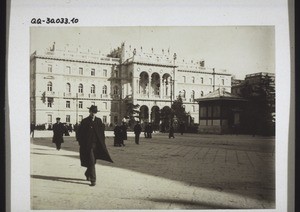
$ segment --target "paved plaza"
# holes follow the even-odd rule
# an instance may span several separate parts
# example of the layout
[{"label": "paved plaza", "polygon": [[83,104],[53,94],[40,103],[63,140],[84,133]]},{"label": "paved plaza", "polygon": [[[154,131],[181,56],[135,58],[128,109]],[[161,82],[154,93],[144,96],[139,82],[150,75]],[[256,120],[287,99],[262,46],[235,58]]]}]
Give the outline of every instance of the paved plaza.
[{"label": "paved plaza", "polygon": [[57,151],[48,134],[44,136],[36,132],[36,138],[31,139],[31,209],[47,209],[51,210],[60,209],[70,209],[74,210],[87,209],[240,209],[256,209],[275,208],[275,137],[256,137],[241,135],[225,135],[175,134],[175,139],[169,139],[167,134],[158,133],[153,135],[152,139],[141,138],[140,145],[135,145],[132,132],[130,133],[124,147],[113,147],[113,136],[111,132],[106,132],[106,143],[114,164],[98,160],[96,167],[97,177],[97,184],[94,188],[89,186],[90,182],[86,181],[84,174],[85,168],[80,166],[78,143],[73,136],[66,137],[61,150]]}]

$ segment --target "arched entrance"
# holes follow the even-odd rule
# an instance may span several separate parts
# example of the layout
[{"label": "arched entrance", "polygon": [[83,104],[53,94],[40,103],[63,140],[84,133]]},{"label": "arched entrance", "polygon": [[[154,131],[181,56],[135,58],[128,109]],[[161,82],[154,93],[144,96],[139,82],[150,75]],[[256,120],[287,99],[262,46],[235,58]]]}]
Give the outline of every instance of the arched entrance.
[{"label": "arched entrance", "polygon": [[160,77],[158,73],[153,73],[151,76],[151,85],[152,95],[157,96],[159,97],[160,93]]},{"label": "arched entrance", "polygon": [[147,122],[149,122],[149,110],[147,106],[144,105],[140,107],[140,112],[139,117],[141,124]]},{"label": "arched entrance", "polygon": [[151,110],[151,121],[153,124],[153,129],[155,130],[159,130],[160,116],[160,111],[158,106],[153,106]]}]

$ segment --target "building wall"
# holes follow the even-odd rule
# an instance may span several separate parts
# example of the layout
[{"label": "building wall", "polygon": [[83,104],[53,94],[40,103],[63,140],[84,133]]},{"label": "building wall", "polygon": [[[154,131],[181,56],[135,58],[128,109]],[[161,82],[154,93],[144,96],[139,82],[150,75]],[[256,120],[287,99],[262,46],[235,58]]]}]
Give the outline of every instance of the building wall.
[{"label": "building wall", "polygon": [[[39,124],[54,122],[56,117],[61,117],[62,122],[73,123],[80,122],[81,117],[88,117],[88,107],[92,104],[97,105],[100,112],[98,116],[106,120],[107,124],[118,122],[122,120],[125,114],[125,109],[122,105],[122,99],[127,98],[131,99],[133,103],[141,106],[147,106],[150,113],[153,106],[157,106],[160,110],[165,106],[171,106],[171,102],[181,96],[187,112],[189,112],[195,123],[199,122],[198,112],[199,114],[198,104],[193,100],[221,87],[230,92],[231,86],[231,75],[223,70],[217,70],[205,68],[203,60],[198,62],[179,60],[175,60],[169,50],[159,54],[145,52],[141,49],[131,52],[135,48],[124,45],[119,51],[124,55],[120,58],[114,58],[103,55],[96,51],[84,50],[68,47],[58,49],[54,44],[48,51],[32,54],[31,65],[31,120]],[[48,106],[48,98],[53,98],[52,108]],[[142,84],[144,75],[148,76],[148,83]],[[152,77],[158,81],[152,87],[151,83]],[[79,92],[79,84],[83,84],[83,93]],[[48,89],[47,84],[52,82],[52,90]],[[103,86],[107,86],[106,95],[103,91]],[[95,87],[95,92],[90,92],[93,84]],[[90,75],[93,68],[95,75]],[[78,107],[80,102],[82,102],[82,108]],[[67,82],[71,86],[69,92]],[[44,102],[42,101],[43,95],[46,97]],[[70,106],[66,107],[69,100]],[[71,120],[66,120],[68,115]],[[52,115],[52,120],[48,117]]]}]

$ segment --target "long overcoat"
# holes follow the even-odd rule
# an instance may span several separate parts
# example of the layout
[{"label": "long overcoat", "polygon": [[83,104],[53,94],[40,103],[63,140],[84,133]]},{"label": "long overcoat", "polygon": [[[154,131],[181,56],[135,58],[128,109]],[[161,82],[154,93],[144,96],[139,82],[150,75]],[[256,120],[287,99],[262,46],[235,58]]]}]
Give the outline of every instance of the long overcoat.
[{"label": "long overcoat", "polygon": [[90,164],[90,152],[92,148],[92,143],[91,130],[95,130],[96,136],[97,138],[96,147],[94,150],[94,155],[95,159],[105,160],[106,161],[113,162],[108,152],[105,142],[105,136],[104,131],[105,127],[100,118],[96,117],[94,121],[93,122],[91,117],[86,117],[88,118],[83,119],[78,129],[78,140],[80,147],[80,156],[81,166],[88,167]]},{"label": "long overcoat", "polygon": [[55,143],[62,143],[64,142],[63,137],[64,131],[65,133],[65,128],[63,124],[61,123],[56,123],[54,124],[53,125],[53,135],[52,142]]}]

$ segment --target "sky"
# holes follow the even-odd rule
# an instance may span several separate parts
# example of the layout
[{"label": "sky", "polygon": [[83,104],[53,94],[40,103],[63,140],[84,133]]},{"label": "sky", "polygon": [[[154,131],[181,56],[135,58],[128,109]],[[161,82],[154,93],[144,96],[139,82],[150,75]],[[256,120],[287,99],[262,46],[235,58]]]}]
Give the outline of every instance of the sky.
[{"label": "sky", "polygon": [[49,47],[54,42],[59,45],[64,45],[66,44],[96,49],[106,54],[113,48],[119,47],[123,41],[136,47],[142,46],[144,52],[151,52],[151,47],[156,52],[160,52],[164,49],[170,48],[171,54],[176,53],[179,58],[185,58],[185,60],[205,60],[205,66],[209,68],[224,69],[238,79],[244,79],[245,75],[258,72],[270,72],[275,73],[275,28],[271,26],[242,26],[236,27],[232,26],[212,27],[191,27],[185,26],[183,27],[31,27],[30,34],[30,54],[36,50],[43,50]]}]

